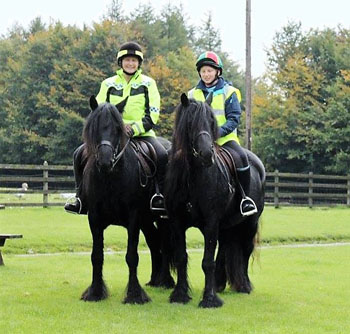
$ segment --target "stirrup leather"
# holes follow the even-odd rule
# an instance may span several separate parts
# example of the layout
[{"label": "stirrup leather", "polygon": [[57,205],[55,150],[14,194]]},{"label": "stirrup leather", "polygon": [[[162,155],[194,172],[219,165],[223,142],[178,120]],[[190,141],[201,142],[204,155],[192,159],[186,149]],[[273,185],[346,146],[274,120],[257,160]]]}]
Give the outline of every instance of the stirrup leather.
[{"label": "stirrup leather", "polygon": [[[248,196],[244,196],[246,197],[242,198],[240,205],[240,210],[241,214],[243,217],[250,216],[258,212],[255,202],[249,197]],[[246,200],[250,201],[253,205],[254,207],[253,209],[247,212],[243,212],[243,204]]]}]

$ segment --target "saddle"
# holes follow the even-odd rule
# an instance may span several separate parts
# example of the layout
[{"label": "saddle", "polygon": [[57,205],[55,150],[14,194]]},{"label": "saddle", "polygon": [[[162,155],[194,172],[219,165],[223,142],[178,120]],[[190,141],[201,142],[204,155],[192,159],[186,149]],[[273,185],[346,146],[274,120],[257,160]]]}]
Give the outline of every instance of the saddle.
[{"label": "saddle", "polygon": [[230,178],[234,178],[234,180],[237,176],[237,172],[235,163],[233,158],[230,152],[225,148],[221,146],[218,146],[216,151],[219,162],[226,170],[225,174],[230,176]]},{"label": "saddle", "polygon": [[153,178],[156,174],[157,170],[157,156],[156,151],[151,143],[148,142],[141,139],[131,139],[130,143],[136,155],[138,160],[139,172],[140,182],[141,186],[146,187],[148,183],[148,180]]}]

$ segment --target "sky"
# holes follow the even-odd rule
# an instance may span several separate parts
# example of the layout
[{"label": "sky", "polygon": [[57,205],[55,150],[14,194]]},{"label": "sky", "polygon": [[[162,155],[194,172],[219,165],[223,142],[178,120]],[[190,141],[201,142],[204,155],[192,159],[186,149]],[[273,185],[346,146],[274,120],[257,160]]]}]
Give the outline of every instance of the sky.
[{"label": "sky", "polygon": [[[274,36],[289,22],[301,22],[303,31],[311,29],[335,28],[339,25],[345,28],[350,29],[350,0],[344,0],[251,0],[252,74],[255,78],[262,75],[266,68],[266,52],[271,46]],[[47,23],[59,20],[64,24],[76,25],[80,27],[84,24],[91,26],[93,22],[99,21],[106,12],[112,0],[23,0],[9,1],[1,0],[2,4],[0,12],[0,35],[6,34],[16,22],[26,28],[33,19],[39,16]],[[171,0],[171,4],[176,5],[182,4],[184,9],[184,17],[189,24],[201,26],[211,12],[214,28],[220,31],[222,42],[222,49],[228,53],[231,59],[239,64],[243,71],[245,66],[246,42],[245,38],[246,24],[246,0],[223,0],[219,1],[209,0]],[[124,15],[130,15],[141,4],[150,4],[155,8],[157,15],[170,0],[123,0]]]}]

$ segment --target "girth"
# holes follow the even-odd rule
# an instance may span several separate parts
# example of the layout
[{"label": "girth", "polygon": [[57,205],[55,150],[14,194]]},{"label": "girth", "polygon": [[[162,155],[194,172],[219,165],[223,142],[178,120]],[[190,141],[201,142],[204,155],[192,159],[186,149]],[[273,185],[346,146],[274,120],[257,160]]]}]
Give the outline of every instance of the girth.
[{"label": "girth", "polygon": [[144,141],[141,139],[131,139],[130,143],[136,155],[138,160],[139,172],[140,184],[142,187],[146,187],[149,179],[153,178],[156,174],[157,170],[157,156],[156,151],[151,143]]}]

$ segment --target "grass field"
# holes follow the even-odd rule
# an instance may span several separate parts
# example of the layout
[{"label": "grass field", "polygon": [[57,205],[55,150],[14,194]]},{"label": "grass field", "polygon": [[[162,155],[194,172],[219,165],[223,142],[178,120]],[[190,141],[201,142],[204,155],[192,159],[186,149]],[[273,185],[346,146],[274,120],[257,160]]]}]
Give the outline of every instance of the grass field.
[{"label": "grass field", "polygon": [[[250,275],[255,290],[249,295],[242,295],[226,290],[220,296],[226,304],[220,309],[201,309],[197,307],[204,284],[204,277],[201,267],[202,251],[201,253],[202,238],[196,229],[190,229],[187,234],[189,248],[189,279],[191,284],[193,300],[187,305],[168,304],[169,290],[145,287],[153,302],[146,305],[123,305],[122,301],[127,283],[127,266],[124,259],[126,233],[122,227],[109,227],[106,232],[106,250],[123,250],[105,254],[104,276],[110,292],[110,298],[99,303],[87,303],[79,300],[80,295],[91,282],[91,268],[89,252],[84,254],[73,253],[77,251],[90,251],[91,238],[86,217],[65,214],[62,209],[23,208],[0,210],[0,233],[21,233],[25,238],[7,241],[3,250],[5,266],[0,267],[0,334],[25,333],[136,333],[149,334],[160,333],[207,334],[216,333],[259,334],[330,333],[345,334],[350,332],[350,322],[349,318],[350,298],[349,280],[350,274],[350,246],[345,243],[350,241],[350,209],[336,208],[326,209],[289,208],[275,209],[268,206],[263,215],[261,232],[262,246],[250,267]],[[139,278],[142,286],[150,279],[150,258],[148,252],[140,252]],[[343,245],[316,245],[332,241],[343,242]],[[290,247],[285,243],[299,243],[298,247]],[[147,249],[142,239],[140,249]],[[60,254],[36,254],[34,253],[56,253]]]},{"label": "grass field", "polygon": [[[141,333],[145,334],[166,333],[209,334],[228,333],[247,334],[340,333],[345,334],[350,332],[349,308],[350,246],[337,247],[265,248],[261,250],[259,263],[255,262],[250,271],[255,290],[249,295],[241,295],[227,290],[219,296],[226,302],[221,309],[199,309],[197,305],[200,299],[204,277],[200,268],[201,252],[190,252],[190,262],[189,277],[192,287],[192,301],[187,305],[176,305],[167,303],[170,291],[146,287],[147,292],[153,301],[146,305],[125,305],[121,304],[127,280],[127,269],[123,254],[112,254],[105,257],[105,278],[110,291],[110,298],[99,303],[87,303],[79,300],[80,295],[90,282],[91,272],[89,255],[65,254],[46,256],[29,256],[7,255],[6,266],[0,269],[1,290],[0,307],[1,312],[0,325],[2,334],[27,333]],[[140,257],[139,277],[142,284],[148,281],[150,267],[148,254],[142,253]]]},{"label": "grass field", "polygon": [[[91,247],[91,237],[86,216],[71,215],[64,212],[62,208],[55,207],[46,209],[38,208],[8,208],[0,211],[0,233],[14,233],[23,234],[23,239],[9,240],[2,253],[6,254],[71,252],[82,251],[89,251]],[[321,209],[295,208],[285,208],[275,209],[267,206],[263,214],[260,233],[262,244],[298,243],[311,242],[337,242],[350,241],[350,209],[343,208]],[[110,226],[105,233],[105,248],[116,251],[126,249],[126,230],[117,226]],[[203,237],[197,229],[190,229],[187,234],[188,248],[202,248]],[[142,238],[140,248],[147,248]]]}]

